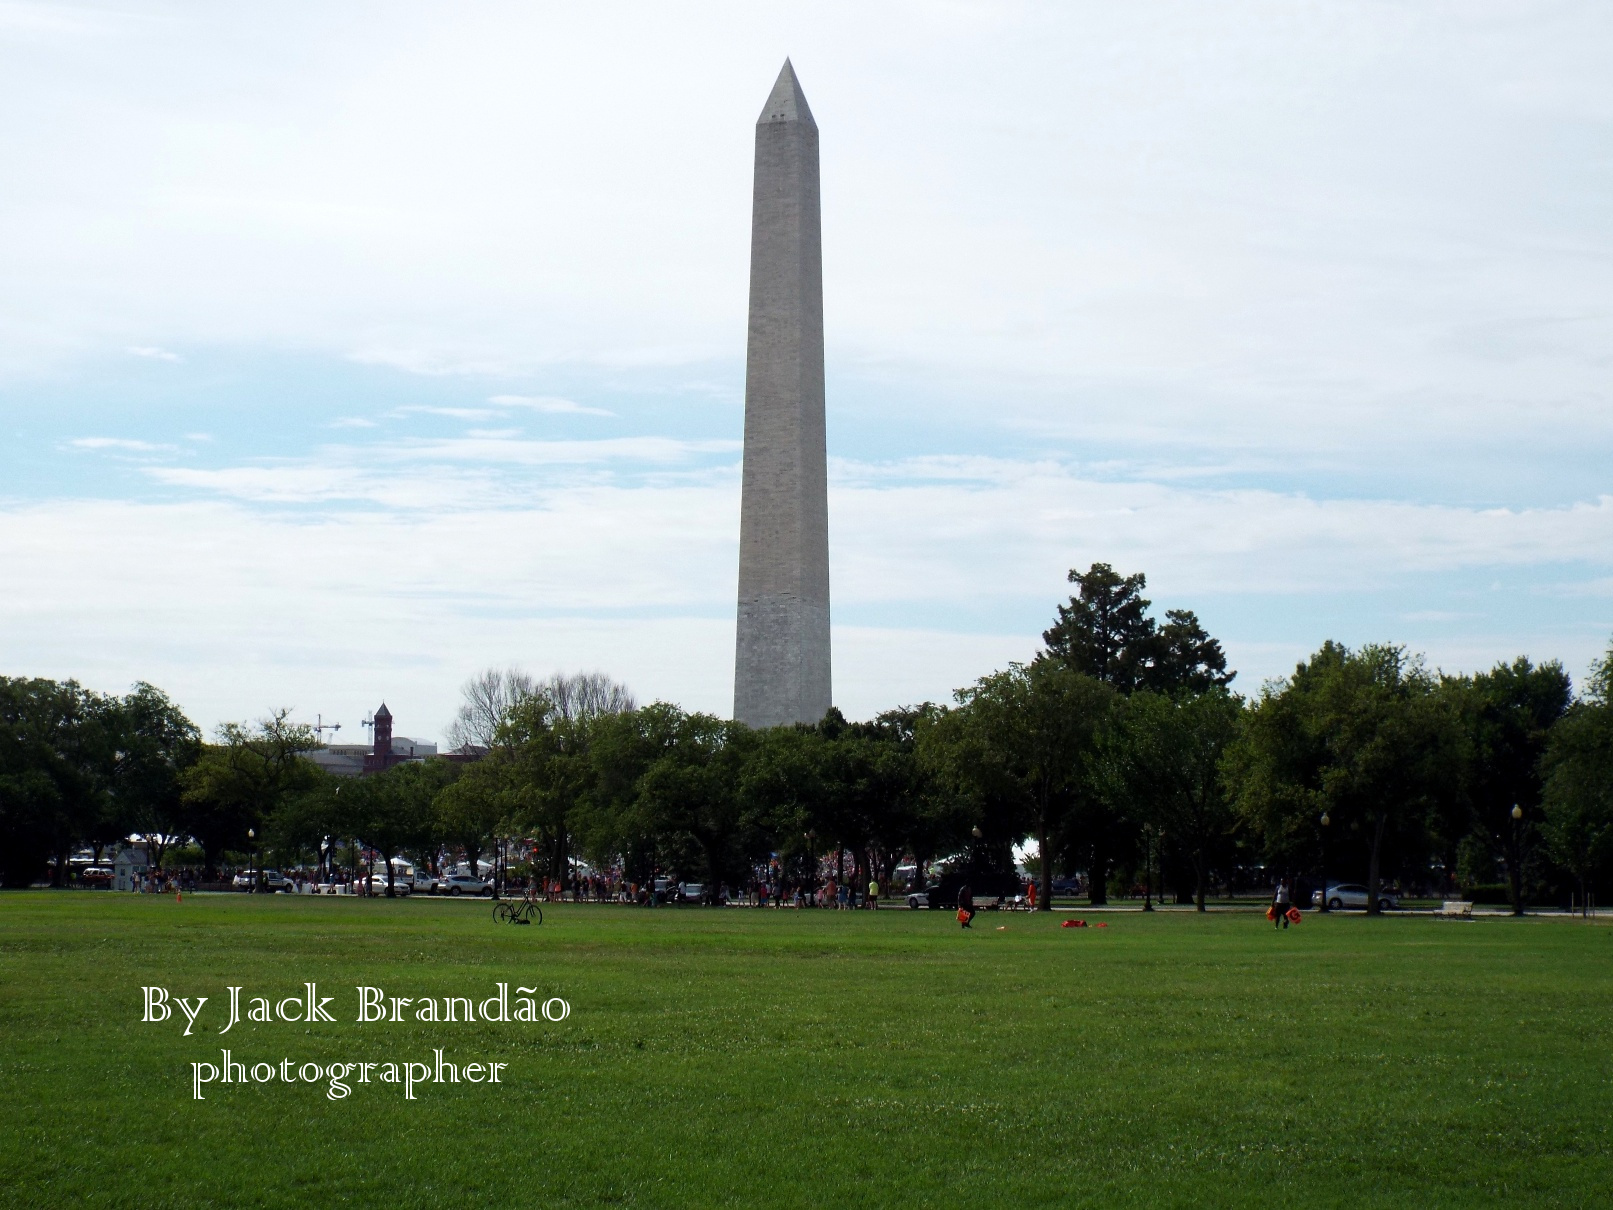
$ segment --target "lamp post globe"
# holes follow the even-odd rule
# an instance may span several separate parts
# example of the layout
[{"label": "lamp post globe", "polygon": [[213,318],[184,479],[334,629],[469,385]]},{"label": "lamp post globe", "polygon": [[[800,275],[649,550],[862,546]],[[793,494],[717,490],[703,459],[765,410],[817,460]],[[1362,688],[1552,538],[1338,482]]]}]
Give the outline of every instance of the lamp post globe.
[{"label": "lamp post globe", "polygon": [[1327,830],[1330,825],[1330,816],[1325,810],[1320,817],[1319,821],[1322,828],[1322,867],[1320,883],[1318,911],[1325,912],[1330,910],[1328,902],[1328,884],[1326,872],[1326,844]]},{"label": "lamp post globe", "polygon": [[1510,815],[1512,822],[1512,846],[1508,857],[1509,877],[1513,890],[1513,915],[1521,917],[1524,913],[1524,899],[1522,839],[1521,823],[1523,816],[1521,805],[1516,803],[1511,808]]}]

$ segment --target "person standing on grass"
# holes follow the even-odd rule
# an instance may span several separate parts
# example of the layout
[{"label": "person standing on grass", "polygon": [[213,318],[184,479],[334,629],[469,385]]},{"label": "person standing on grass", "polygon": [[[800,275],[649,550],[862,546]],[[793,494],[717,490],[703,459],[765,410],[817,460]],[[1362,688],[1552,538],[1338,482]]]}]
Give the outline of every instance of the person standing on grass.
[{"label": "person standing on grass", "polygon": [[960,887],[958,894],[959,909],[964,918],[960,922],[962,928],[966,929],[970,928],[976,911],[971,887],[966,884]]},{"label": "person standing on grass", "polygon": [[1274,893],[1273,906],[1275,913],[1274,927],[1285,929],[1290,925],[1287,914],[1291,905],[1291,894],[1287,878],[1281,878]]},{"label": "person standing on grass", "polygon": [[871,878],[868,887],[868,905],[870,909],[877,910],[880,891],[879,884],[876,878]]}]

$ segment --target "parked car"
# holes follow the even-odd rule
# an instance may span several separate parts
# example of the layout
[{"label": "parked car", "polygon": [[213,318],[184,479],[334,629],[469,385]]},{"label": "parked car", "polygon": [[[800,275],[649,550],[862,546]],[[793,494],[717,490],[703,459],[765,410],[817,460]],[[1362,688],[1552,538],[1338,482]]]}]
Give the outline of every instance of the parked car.
[{"label": "parked car", "polygon": [[1053,879],[1052,886],[1052,894],[1073,896],[1081,893],[1081,884],[1079,879],[1075,877],[1062,877]]},{"label": "parked car", "polygon": [[456,896],[468,894],[492,896],[493,891],[492,882],[472,875],[455,873],[442,880],[440,893]]},{"label": "parked car", "polygon": [[929,890],[924,889],[908,891],[906,898],[908,909],[915,910],[929,907]]},{"label": "parked car", "polygon": [[678,888],[678,901],[687,904],[700,904],[704,902],[706,891],[705,885],[700,883],[681,883]]},{"label": "parked car", "polygon": [[[1330,910],[1357,909],[1366,909],[1369,902],[1367,887],[1360,884],[1329,884],[1327,890],[1327,905]],[[1398,895],[1380,889],[1378,904],[1380,910],[1393,910],[1399,907]],[[1313,891],[1311,902],[1313,907],[1319,908],[1323,901],[1322,890]]]},{"label": "parked car", "polygon": [[410,880],[412,893],[437,894],[441,888],[442,880],[436,876],[428,872],[417,870]]},{"label": "parked car", "polygon": [[79,874],[79,881],[82,887],[104,889],[111,887],[113,880],[113,872],[110,868],[96,867],[89,867],[82,870]]},{"label": "parked car", "polygon": [[[368,882],[367,893],[373,896],[385,896],[387,891],[387,877],[385,873],[377,872],[370,875]],[[411,889],[411,880],[400,873],[394,876],[393,897],[407,896]]]},{"label": "parked car", "polygon": [[251,871],[242,871],[236,874],[232,880],[232,888],[238,890],[250,890],[260,881],[270,891],[291,890],[292,883],[277,870],[262,870],[256,875]]},{"label": "parked car", "polygon": [[965,884],[970,887],[977,909],[990,909],[997,906],[996,901],[1000,899],[1006,903],[1024,892],[1024,886],[1015,871],[978,871],[967,873],[954,871],[944,874],[937,883],[927,888],[926,905],[933,909],[956,909],[958,905],[958,893]]}]

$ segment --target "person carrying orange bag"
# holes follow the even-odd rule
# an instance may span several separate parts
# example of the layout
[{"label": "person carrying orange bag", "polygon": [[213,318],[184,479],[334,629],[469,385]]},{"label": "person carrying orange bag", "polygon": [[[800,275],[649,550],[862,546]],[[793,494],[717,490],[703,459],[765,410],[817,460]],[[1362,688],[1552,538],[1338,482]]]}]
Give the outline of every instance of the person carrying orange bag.
[{"label": "person carrying orange bag", "polygon": [[971,923],[976,913],[972,889],[966,884],[959,888],[957,897],[959,910],[958,917],[961,927],[967,929],[971,927]]},{"label": "person carrying orange bag", "polygon": [[1279,879],[1279,881],[1274,893],[1272,905],[1268,910],[1267,918],[1274,922],[1274,927],[1286,929],[1290,922],[1289,914],[1291,910],[1291,895],[1287,878]]}]

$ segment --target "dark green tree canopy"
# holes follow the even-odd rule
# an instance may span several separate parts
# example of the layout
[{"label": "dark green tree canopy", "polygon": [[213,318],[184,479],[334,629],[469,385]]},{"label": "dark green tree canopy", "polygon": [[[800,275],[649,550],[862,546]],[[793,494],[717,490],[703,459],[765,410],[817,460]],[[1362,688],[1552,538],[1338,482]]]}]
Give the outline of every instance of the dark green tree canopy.
[{"label": "dark green tree canopy", "polygon": [[1143,689],[1169,693],[1181,690],[1200,692],[1229,684],[1237,673],[1227,671],[1225,655],[1218,641],[1208,635],[1191,610],[1169,610],[1162,626],[1148,614],[1152,603],[1142,595],[1147,579],[1142,572],[1123,577],[1107,563],[1094,563],[1085,573],[1072,569],[1067,578],[1078,587],[1078,594],[1059,607],[1057,622],[1043,634],[1047,657],[1127,694]]}]

